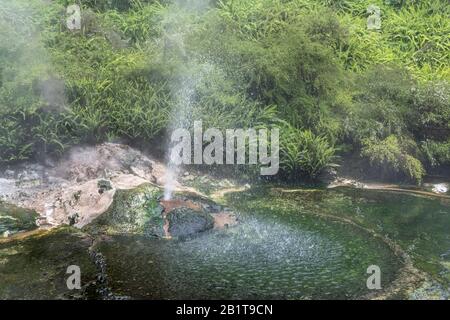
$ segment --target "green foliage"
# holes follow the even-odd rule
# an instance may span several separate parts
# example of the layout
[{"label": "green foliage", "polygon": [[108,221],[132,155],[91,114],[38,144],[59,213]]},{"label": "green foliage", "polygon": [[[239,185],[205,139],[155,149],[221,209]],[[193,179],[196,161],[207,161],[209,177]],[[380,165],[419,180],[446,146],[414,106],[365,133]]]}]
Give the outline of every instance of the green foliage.
[{"label": "green foliage", "polygon": [[413,133],[420,139],[426,139],[445,140],[450,137],[450,84],[445,82],[431,82],[422,86],[420,86],[414,90],[410,105],[411,111],[409,117],[409,125]]},{"label": "green foliage", "polygon": [[316,177],[322,170],[334,164],[332,162],[335,158],[335,153],[336,149],[330,145],[325,137],[317,136],[315,135],[309,130],[302,131],[294,128],[286,124],[281,131],[280,144],[280,168],[284,173],[292,178],[298,178],[299,175],[304,175],[312,177]]},{"label": "green foliage", "polygon": [[450,140],[443,142],[438,142],[431,140],[427,140],[421,143],[421,149],[423,153],[424,153],[429,163],[432,167],[436,167],[442,165],[450,165]]},{"label": "green foliage", "polygon": [[368,139],[363,141],[363,147],[361,152],[362,156],[367,157],[373,165],[377,166],[385,173],[399,173],[413,180],[420,185],[425,174],[425,171],[420,161],[411,155],[407,153],[404,141],[401,142],[396,136],[392,135],[381,141]]},{"label": "green foliage", "polygon": [[349,118],[346,123],[346,132],[356,144],[360,144],[363,139],[371,138],[374,139],[383,139],[392,134],[399,135],[403,135],[407,134],[407,123],[412,119],[408,119],[410,111],[409,101],[411,97],[411,89],[415,84],[406,70],[393,66],[376,66],[355,79],[358,83],[357,92],[353,98],[354,105],[350,108]]},{"label": "green foliage", "polygon": [[[359,72],[363,71],[375,64],[396,63],[407,67],[420,81],[446,79],[450,76],[449,57],[450,41],[448,35],[450,24],[448,17],[450,8],[445,0],[417,1],[372,1],[364,1],[349,0],[345,1],[321,1],[332,7],[338,5],[344,8],[340,9],[340,22],[349,29],[349,40],[346,46],[340,46],[339,55],[347,68]],[[382,28],[380,32],[368,32],[366,23],[368,15],[366,9],[371,3],[379,6],[381,10],[381,16]]]},{"label": "green foliage", "polygon": [[164,17],[165,9],[160,3],[156,2],[154,4],[147,6],[138,6],[134,9],[121,14],[117,11],[106,11],[104,18],[104,24],[121,32],[127,40],[128,39],[133,43],[144,42],[153,37],[160,36],[163,32],[161,24]]},{"label": "green foliage", "polygon": [[[304,0],[217,0],[207,9],[194,7],[201,2],[191,1],[179,6],[168,1],[146,0],[79,0],[83,13],[83,31],[70,33],[65,27],[65,7],[75,1],[59,0],[44,5],[38,0],[14,0],[0,3],[0,162],[23,160],[48,154],[60,154],[66,147],[78,143],[95,143],[116,137],[144,141],[159,140],[168,128],[171,113],[181,105],[177,95],[177,84],[190,80],[193,93],[189,102],[193,107],[189,119],[203,120],[204,126],[222,128],[265,127],[283,123],[281,153],[284,174],[315,176],[335,160],[336,146],[357,150],[374,165],[420,182],[425,172],[419,159],[432,166],[448,164],[448,143],[450,136],[449,78],[450,74],[449,8],[447,1],[359,0],[320,1]],[[367,7],[373,3],[381,8],[382,30],[367,31]],[[54,83],[63,88],[56,93]]]},{"label": "green foliage", "polygon": [[86,7],[101,11],[111,10],[126,11],[133,8],[141,8],[145,4],[154,2],[151,0],[75,0],[77,1],[69,0],[57,0],[61,5],[67,6],[72,4],[77,3],[83,7]]}]

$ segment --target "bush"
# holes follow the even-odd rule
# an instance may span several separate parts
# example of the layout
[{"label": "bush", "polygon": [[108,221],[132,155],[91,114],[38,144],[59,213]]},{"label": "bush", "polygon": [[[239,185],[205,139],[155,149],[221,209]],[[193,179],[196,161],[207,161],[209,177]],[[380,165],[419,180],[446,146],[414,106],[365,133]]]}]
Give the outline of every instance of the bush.
[{"label": "bush", "polygon": [[286,124],[281,131],[280,144],[280,167],[283,173],[293,178],[297,178],[301,175],[308,176],[314,178],[324,169],[332,165],[335,158],[335,148],[329,144],[325,137],[316,136],[309,130],[302,131]]},{"label": "bush", "polygon": [[363,147],[361,151],[361,155],[369,159],[371,164],[379,168],[383,171],[383,175],[395,174],[399,173],[404,176],[415,181],[416,183],[421,184],[425,171],[420,161],[406,152],[405,147],[405,143],[399,141],[398,137],[391,135],[385,139],[380,141],[378,140],[367,139],[363,141]]},{"label": "bush", "polygon": [[427,140],[421,143],[421,149],[431,167],[435,167],[443,165],[450,165],[450,140],[443,142],[438,142],[431,140]]},{"label": "bush", "polygon": [[410,106],[411,110],[409,113],[410,115],[408,120],[410,129],[418,139],[431,139],[445,141],[450,138],[450,84],[443,82],[430,82],[425,85],[421,85],[415,89]]}]

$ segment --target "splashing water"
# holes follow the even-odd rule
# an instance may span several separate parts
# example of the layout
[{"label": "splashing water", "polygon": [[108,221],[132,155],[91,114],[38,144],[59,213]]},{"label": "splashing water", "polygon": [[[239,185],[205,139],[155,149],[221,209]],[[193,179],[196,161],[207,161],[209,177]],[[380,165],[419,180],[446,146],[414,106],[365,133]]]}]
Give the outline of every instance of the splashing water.
[{"label": "splashing water", "polygon": [[[191,29],[189,25],[191,23],[188,17],[193,14],[197,14],[206,9],[209,5],[210,0],[195,0],[191,1],[175,1],[163,22],[165,26],[164,44],[167,50],[166,54],[175,54],[185,62],[182,67],[176,71],[178,80],[172,82],[172,92],[175,98],[176,103],[170,115],[169,133],[178,128],[189,129],[194,121],[193,116],[195,105],[195,98],[196,88],[203,78],[205,73],[209,70],[209,63],[200,63],[186,51],[185,34],[186,30]],[[174,156],[172,153],[172,147],[169,141],[167,161],[167,169],[165,179],[165,185],[164,200],[171,200],[174,191],[178,183],[177,180],[181,168],[173,162]]]},{"label": "splashing water", "polygon": [[[178,128],[189,128],[189,124],[191,119],[193,104],[194,87],[195,83],[192,81],[182,81],[177,93],[177,103],[172,113],[170,123],[170,132]],[[169,151],[167,168],[165,180],[165,187],[164,200],[170,200],[177,183],[177,179],[180,170],[179,166],[175,164],[174,159],[170,145],[169,146],[168,151]]]}]

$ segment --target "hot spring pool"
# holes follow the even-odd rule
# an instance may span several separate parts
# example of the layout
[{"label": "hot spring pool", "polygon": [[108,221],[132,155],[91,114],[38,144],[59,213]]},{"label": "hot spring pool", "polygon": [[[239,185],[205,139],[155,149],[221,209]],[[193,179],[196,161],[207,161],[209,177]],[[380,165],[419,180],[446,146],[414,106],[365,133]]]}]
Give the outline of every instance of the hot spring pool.
[{"label": "hot spring pool", "polygon": [[366,286],[367,268],[375,263],[382,269],[382,283],[387,286],[396,276],[401,265],[399,260],[384,242],[373,238],[355,227],[310,216],[299,215],[288,222],[248,213],[240,215],[241,223],[237,226],[227,230],[210,232],[191,239],[170,241],[127,236],[116,236],[99,244],[97,249],[109,261],[107,271],[112,291],[116,294],[138,298],[169,299],[324,299],[329,298],[344,299],[361,297],[369,292]]}]

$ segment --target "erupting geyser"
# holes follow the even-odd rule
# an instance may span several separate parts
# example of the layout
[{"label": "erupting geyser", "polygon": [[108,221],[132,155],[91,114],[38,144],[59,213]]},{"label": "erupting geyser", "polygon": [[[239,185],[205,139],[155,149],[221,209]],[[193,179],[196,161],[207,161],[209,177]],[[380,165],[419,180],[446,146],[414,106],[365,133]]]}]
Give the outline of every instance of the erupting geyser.
[{"label": "erupting geyser", "polygon": [[[185,47],[185,32],[190,29],[186,18],[192,14],[208,8],[209,0],[193,0],[191,1],[176,1],[171,7],[167,14],[164,23],[165,27],[164,42],[166,55],[172,55],[181,56],[182,60],[186,62],[176,72],[175,80],[171,84],[171,89],[176,99],[176,103],[170,115],[169,134],[175,129],[184,128],[188,129],[192,126],[193,122],[192,116],[194,107],[195,89],[203,77],[206,68],[199,64],[194,57],[191,57]],[[167,173],[165,179],[165,187],[164,200],[170,200],[175,187],[179,170],[178,166],[172,160],[170,143],[168,149]]]}]

